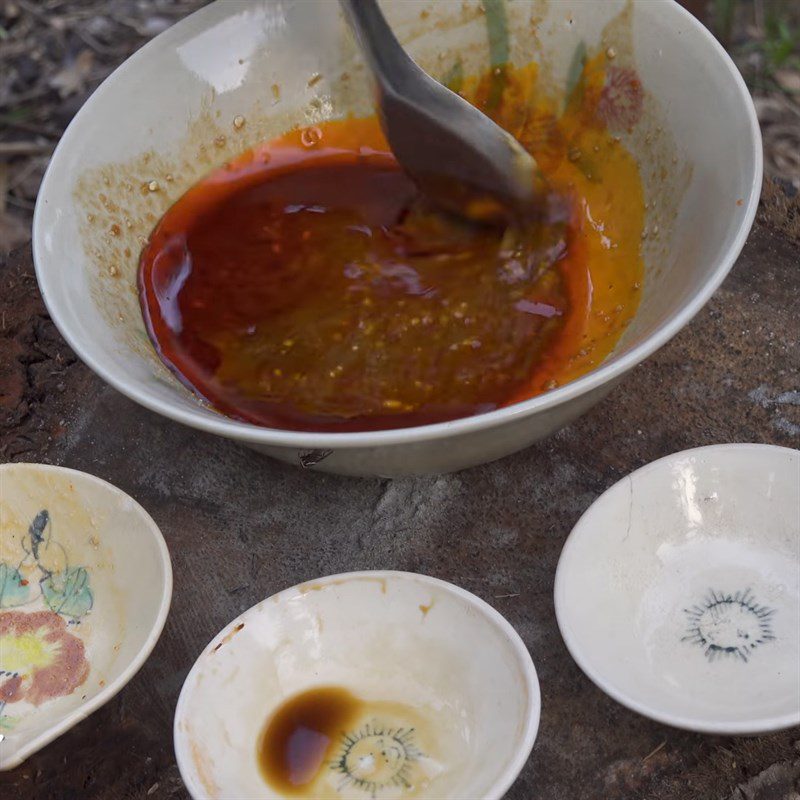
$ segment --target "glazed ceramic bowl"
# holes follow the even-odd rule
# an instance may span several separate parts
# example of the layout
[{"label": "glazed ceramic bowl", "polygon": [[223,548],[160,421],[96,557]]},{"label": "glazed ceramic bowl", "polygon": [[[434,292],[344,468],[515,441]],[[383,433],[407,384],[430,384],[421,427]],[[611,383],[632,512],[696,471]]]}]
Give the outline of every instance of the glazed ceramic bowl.
[{"label": "glazed ceramic bowl", "polygon": [[549,85],[561,95],[581,54],[610,53],[615,59],[615,77],[644,88],[641,118],[618,133],[639,162],[648,207],[646,225],[651,234],[642,244],[646,273],[639,311],[612,354],[585,377],[530,400],[478,416],[418,428],[360,433],[304,433],[262,428],[225,418],[201,403],[161,365],[146,335],[136,295],[138,254],[162,212],[204,174],[244,150],[293,127],[331,118],[372,113],[372,94],[365,70],[335,3],[328,0],[226,0],[206,7],[162,34],[123,64],[91,97],[62,137],[41,187],[35,216],[33,243],[38,280],[52,318],[77,354],[111,385],[147,407],[174,420],[242,442],[293,463],[341,473],[390,475],[446,471],[496,459],[556,431],[599,401],[621,377],[686,325],[725,277],[741,249],[754,218],[762,175],[760,134],[750,96],[736,68],[714,37],[673,0],[560,0],[552,3],[515,1],[484,15],[479,0],[388,0],[382,4],[398,36],[422,66],[439,79],[456,70],[478,75],[507,55],[513,64],[539,63]]},{"label": "glazed ceramic bowl", "polygon": [[[283,798],[262,778],[256,760],[257,741],[272,714],[289,698],[316,687],[342,687],[365,703],[365,712],[334,737],[317,781],[303,795],[317,799],[362,800],[377,796],[398,800],[407,796],[445,800],[500,800],[528,758],[539,724],[540,698],[536,672],[526,647],[509,623],[485,602],[458,587],[430,577],[403,572],[363,572],[333,576],[288,589],[254,606],[221,631],[198,658],[182,689],[175,716],[175,749],[181,774],[194,800],[202,798]],[[376,775],[368,768],[362,786],[353,778],[349,747],[367,747],[379,731],[390,743],[379,748],[395,755]]]},{"label": "glazed ceramic bowl", "polygon": [[33,464],[7,464],[0,466],[0,770],[12,768],[107,702],[137,673],[158,640],[169,609],[172,586],[171,565],[165,542],[153,520],[133,499],[115,487],[91,475],[64,468]]},{"label": "glazed ceramic bowl", "polygon": [[555,605],[559,626],[569,650],[581,668],[603,691],[633,710],[670,725],[709,733],[756,734],[800,724],[800,451],[763,445],[727,444],[680,452],[645,466],[613,486],[590,507],[569,536],[558,565],[555,586]]}]

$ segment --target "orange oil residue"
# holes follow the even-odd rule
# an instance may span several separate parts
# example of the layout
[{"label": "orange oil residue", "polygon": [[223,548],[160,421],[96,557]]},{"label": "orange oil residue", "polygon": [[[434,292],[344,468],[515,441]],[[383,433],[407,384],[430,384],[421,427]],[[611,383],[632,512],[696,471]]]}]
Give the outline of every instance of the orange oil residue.
[{"label": "orange oil residue", "polygon": [[[638,308],[644,272],[640,249],[645,215],[643,190],[637,162],[609,127],[609,122],[626,122],[632,103],[640,102],[641,89],[634,74],[624,71],[620,82],[608,89],[607,71],[610,63],[603,52],[588,60],[569,96],[562,101],[545,93],[539,84],[537,64],[506,72],[507,82],[502,101],[492,115],[534,155],[553,191],[569,199],[570,215],[567,252],[559,267],[564,277],[569,304],[564,326],[540,361],[529,382],[509,399],[512,404],[580,377],[602,363],[614,347]],[[485,78],[462,92],[479,107],[485,105],[489,92]]]}]

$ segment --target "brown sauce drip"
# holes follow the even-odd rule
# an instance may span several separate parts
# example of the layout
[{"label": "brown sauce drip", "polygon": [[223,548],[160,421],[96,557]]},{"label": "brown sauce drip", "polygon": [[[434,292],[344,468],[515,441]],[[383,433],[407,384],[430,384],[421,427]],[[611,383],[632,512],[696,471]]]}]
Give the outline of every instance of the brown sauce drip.
[{"label": "brown sauce drip", "polygon": [[266,781],[277,790],[285,794],[302,795],[311,787],[323,766],[329,758],[337,740],[360,712],[363,704],[347,690],[334,687],[321,687],[300,694],[283,704],[269,720],[258,742],[257,753],[260,770]]}]

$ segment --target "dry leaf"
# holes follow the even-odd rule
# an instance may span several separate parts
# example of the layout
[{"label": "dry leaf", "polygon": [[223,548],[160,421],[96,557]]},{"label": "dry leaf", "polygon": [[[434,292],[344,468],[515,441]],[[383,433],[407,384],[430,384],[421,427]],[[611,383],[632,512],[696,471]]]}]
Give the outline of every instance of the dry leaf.
[{"label": "dry leaf", "polygon": [[4,212],[6,208],[8,185],[8,175],[9,171],[7,162],[4,160],[0,160],[0,213]]},{"label": "dry leaf", "polygon": [[137,32],[146,37],[151,38],[161,33],[173,24],[173,20],[166,17],[156,15],[147,18],[142,25],[137,27]]},{"label": "dry leaf", "polygon": [[84,48],[72,62],[63,68],[50,79],[49,85],[58,91],[59,96],[63,99],[71,95],[83,92],[92,69],[94,62],[94,53],[90,50]]},{"label": "dry leaf", "polygon": [[6,212],[6,195],[8,183],[8,166],[5,161],[0,161],[0,256],[4,256],[15,248],[27,242],[30,238],[30,228],[23,220],[18,217]]},{"label": "dry leaf", "polygon": [[779,69],[774,74],[775,79],[780,86],[786,91],[793,92],[800,92],[800,71],[789,69]]},{"label": "dry leaf", "polygon": [[13,0],[5,0],[0,9],[6,20],[15,20],[19,15],[19,8]]},{"label": "dry leaf", "polygon": [[6,212],[0,212],[0,256],[4,256],[12,250],[30,240],[30,229],[28,225],[18,217]]}]

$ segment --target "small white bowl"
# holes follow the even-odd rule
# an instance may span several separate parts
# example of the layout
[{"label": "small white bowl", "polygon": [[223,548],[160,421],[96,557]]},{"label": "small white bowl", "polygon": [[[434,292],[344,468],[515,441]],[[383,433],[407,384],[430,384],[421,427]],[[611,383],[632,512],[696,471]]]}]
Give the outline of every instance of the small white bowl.
[{"label": "small white bowl", "polygon": [[[285,590],[254,606],[226,627],[205,649],[188,675],[177,705],[174,730],[177,761],[186,786],[194,798],[282,798],[261,776],[256,759],[257,740],[266,722],[284,701],[310,688],[340,686],[366,702],[368,712],[348,735],[364,729],[364,724],[414,727],[413,758],[419,762],[417,776],[431,781],[412,796],[442,800],[500,800],[525,764],[537,734],[541,698],[535,669],[525,645],[509,623],[492,607],[464,590],[440,580],[411,573],[383,571],[336,575]],[[322,767],[313,797],[370,798],[372,794],[351,784],[343,788],[330,762]],[[407,718],[372,715],[368,705],[386,701],[409,709]],[[380,789],[380,797],[392,800],[406,796],[403,786],[392,784]],[[348,744],[344,736],[333,745],[340,749]]]},{"label": "small white bowl", "polygon": [[680,452],[647,465],[611,487],[586,512],[570,534],[560,558],[555,580],[555,606],[559,627],[572,657],[597,686],[626,707],[666,724],[707,733],[754,734],[800,725],[800,452],[786,448],[752,444],[725,444]]},{"label": "small white bowl", "polygon": [[0,770],[11,769],[111,699],[138,671],[158,640],[169,609],[172,587],[172,571],[166,544],[154,521],[137,503],[119,489],[91,475],[64,468],[34,464],[0,464]]}]

